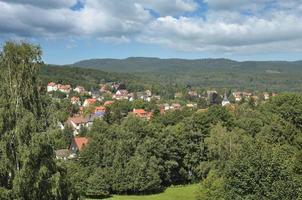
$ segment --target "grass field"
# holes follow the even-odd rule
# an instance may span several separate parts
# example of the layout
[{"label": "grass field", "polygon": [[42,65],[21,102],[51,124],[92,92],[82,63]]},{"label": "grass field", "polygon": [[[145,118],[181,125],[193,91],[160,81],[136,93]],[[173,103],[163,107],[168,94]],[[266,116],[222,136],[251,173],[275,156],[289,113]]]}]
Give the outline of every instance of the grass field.
[{"label": "grass field", "polygon": [[194,184],[194,185],[183,186],[179,186],[171,187],[167,189],[162,193],[158,194],[151,195],[129,196],[117,195],[105,200],[195,200],[197,191],[198,191],[198,184]]}]

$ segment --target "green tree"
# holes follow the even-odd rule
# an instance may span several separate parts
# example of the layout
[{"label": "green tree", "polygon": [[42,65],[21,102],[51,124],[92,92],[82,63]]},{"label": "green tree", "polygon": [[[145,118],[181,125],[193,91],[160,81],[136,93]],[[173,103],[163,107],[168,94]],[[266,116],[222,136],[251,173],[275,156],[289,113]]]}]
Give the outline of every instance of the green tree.
[{"label": "green tree", "polygon": [[251,142],[245,144],[237,154],[232,157],[226,169],[225,176],[226,193],[227,199],[267,199],[271,200],[288,199],[301,199],[302,179],[293,169],[296,151],[294,148],[287,146],[277,146],[265,144],[265,143],[256,141],[255,143]]},{"label": "green tree", "polygon": [[0,133],[0,159],[2,167],[0,169],[1,178],[0,187],[3,192],[0,193],[0,198],[4,198],[25,200],[52,199],[69,199],[69,194],[68,186],[64,171],[59,169],[55,162],[52,148],[47,140],[46,134],[48,123],[45,117],[47,115],[43,105],[43,98],[39,95],[38,78],[38,71],[42,64],[41,55],[41,50],[39,47],[24,43],[20,43],[7,42],[4,46],[0,56],[0,67],[1,71],[0,78],[0,122],[1,126]]}]

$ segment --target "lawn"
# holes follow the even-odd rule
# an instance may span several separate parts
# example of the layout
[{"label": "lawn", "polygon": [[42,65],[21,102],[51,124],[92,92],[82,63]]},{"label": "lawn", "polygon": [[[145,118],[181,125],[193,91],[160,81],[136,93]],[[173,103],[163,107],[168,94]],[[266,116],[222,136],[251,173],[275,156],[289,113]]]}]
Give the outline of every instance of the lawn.
[{"label": "lawn", "polygon": [[137,196],[133,195],[129,196],[125,195],[117,195],[105,200],[195,200],[196,198],[196,194],[199,188],[197,183],[193,185],[183,186],[177,186],[171,187],[165,190],[163,193],[151,195],[143,195]]}]

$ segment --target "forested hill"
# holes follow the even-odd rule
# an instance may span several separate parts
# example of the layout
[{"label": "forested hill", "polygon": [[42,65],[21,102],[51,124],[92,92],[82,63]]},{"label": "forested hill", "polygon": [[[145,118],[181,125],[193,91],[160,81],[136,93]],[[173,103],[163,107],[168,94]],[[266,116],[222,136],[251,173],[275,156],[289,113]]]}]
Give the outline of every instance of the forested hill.
[{"label": "forested hill", "polygon": [[287,91],[302,92],[302,61],[291,62],[283,61],[249,61],[241,62],[225,59],[199,59],[195,60],[175,59],[143,58],[133,58],[135,57],[120,60],[116,59],[97,59],[87,60],[75,63],[73,66],[84,68],[90,68],[99,69],[110,72],[128,73],[135,74],[142,78],[144,80],[165,84],[175,84],[189,85],[207,88],[223,88],[256,90],[263,91],[265,90],[278,92]]},{"label": "forested hill", "polygon": [[143,88],[147,82],[140,80],[142,79],[132,74],[123,73],[107,72],[101,70],[91,69],[85,69],[76,67],[66,66],[46,65],[41,68],[40,75],[44,86],[51,81],[64,84],[70,84],[74,86],[81,85],[88,89],[98,87],[98,83],[113,82],[122,82],[126,84],[131,89],[136,89]]},{"label": "forested hill", "polygon": [[285,61],[248,61],[240,62],[223,58],[219,59],[197,59],[193,60],[181,59],[165,59],[153,58],[135,57],[131,57],[126,59],[93,59],[80,61],[73,64],[75,66],[85,68],[101,69],[106,71],[125,72],[125,71],[130,72],[171,72],[181,71],[196,70],[207,69],[205,70],[214,69],[226,70],[253,71],[257,70],[264,72],[269,70],[281,73],[289,70],[294,72],[298,70],[302,72],[302,61],[289,62]]}]

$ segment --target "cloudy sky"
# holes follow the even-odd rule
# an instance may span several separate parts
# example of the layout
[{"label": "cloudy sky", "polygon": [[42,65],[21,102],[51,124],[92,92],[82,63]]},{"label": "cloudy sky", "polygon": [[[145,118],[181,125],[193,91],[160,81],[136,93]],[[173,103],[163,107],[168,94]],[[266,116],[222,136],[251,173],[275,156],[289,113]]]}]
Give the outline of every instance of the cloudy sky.
[{"label": "cloudy sky", "polygon": [[142,56],[168,58],[172,57],[187,58],[193,58],[222,57],[240,60],[302,60],[302,0],[0,0],[0,39],[1,45],[7,40],[22,40],[42,45],[44,53],[44,60],[48,63],[65,64],[88,58],[123,58],[131,56]]}]

